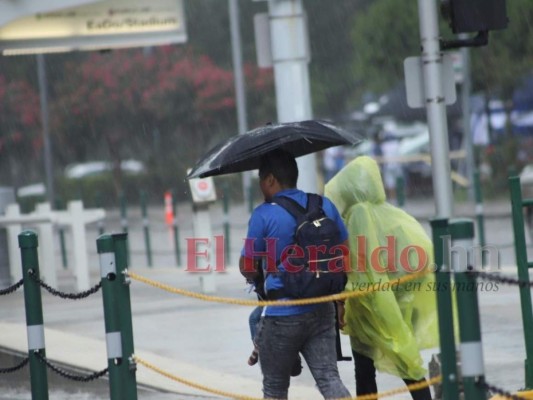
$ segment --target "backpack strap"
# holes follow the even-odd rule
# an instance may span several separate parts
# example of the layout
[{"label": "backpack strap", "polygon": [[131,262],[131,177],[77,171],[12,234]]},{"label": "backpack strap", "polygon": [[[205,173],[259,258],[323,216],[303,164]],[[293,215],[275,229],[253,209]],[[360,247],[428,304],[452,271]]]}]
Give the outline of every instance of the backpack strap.
[{"label": "backpack strap", "polygon": [[305,209],[297,202],[291,198],[284,196],[274,196],[273,202],[281,206],[293,216],[297,221],[299,227],[304,221],[311,220],[325,216],[322,208],[323,200],[322,196],[312,193],[307,193],[307,206]]},{"label": "backpack strap", "polygon": [[322,207],[323,203],[323,199],[320,195],[312,193],[308,193],[307,196],[308,197],[306,214],[308,218],[313,219],[322,217],[324,214]]},{"label": "backpack strap", "polygon": [[[279,205],[292,215],[296,219],[297,225],[301,225],[300,224],[307,219],[306,218],[307,210],[303,208],[300,204],[291,198],[284,196],[274,196],[273,202]],[[309,199],[308,202],[309,205]]]}]

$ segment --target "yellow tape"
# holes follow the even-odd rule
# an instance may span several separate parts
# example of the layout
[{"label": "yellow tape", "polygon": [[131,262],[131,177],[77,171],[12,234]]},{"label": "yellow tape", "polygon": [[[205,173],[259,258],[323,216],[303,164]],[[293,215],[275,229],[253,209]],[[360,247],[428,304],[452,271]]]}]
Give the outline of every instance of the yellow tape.
[{"label": "yellow tape", "polygon": [[[194,382],[181,378],[162,369],[134,355],[133,357],[135,362],[155,372],[172,380],[186,385],[201,390],[218,395],[234,399],[243,400],[264,400],[262,399],[228,392],[216,389]],[[431,379],[399,388],[378,393],[365,395],[352,398],[338,399],[341,400],[371,400],[403,393],[413,390],[423,389],[441,381],[441,376],[438,376]]]},{"label": "yellow tape", "polygon": [[[304,305],[315,304],[340,300],[343,300],[354,297],[363,296],[374,291],[379,290],[379,285],[375,290],[373,285],[366,290],[352,291],[346,291],[338,294],[312,298],[288,300],[271,300],[267,301],[249,300],[216,296],[206,295],[199,293],[173,287],[169,285],[158,282],[130,271],[125,274],[132,279],[171,293],[185,296],[201,300],[229,304],[252,306],[281,306]],[[429,270],[423,272],[406,275],[393,282],[400,284],[424,276],[433,272]]]}]

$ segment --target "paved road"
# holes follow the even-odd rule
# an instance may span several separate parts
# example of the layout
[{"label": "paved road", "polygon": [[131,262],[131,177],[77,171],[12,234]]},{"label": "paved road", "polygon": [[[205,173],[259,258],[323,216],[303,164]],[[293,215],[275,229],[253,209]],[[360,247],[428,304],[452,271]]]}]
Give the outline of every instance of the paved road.
[{"label": "paved road", "polygon": [[[233,388],[227,377],[254,382],[253,395],[260,395],[261,377],[259,368],[247,366],[246,361],[251,349],[247,321],[250,307],[209,303],[170,294],[134,281],[131,288],[134,334],[136,351],[144,351],[151,355],[198,367],[191,379],[209,385]],[[516,288],[499,285],[491,290],[479,292],[483,334],[483,343],[488,381],[511,390],[519,389],[524,384],[524,341],[522,332],[518,292]],[[196,291],[201,291],[200,277],[176,267],[171,238],[163,222],[162,209],[151,209],[150,214],[153,244],[155,249],[153,268],[147,268],[140,217],[131,211],[130,242],[132,250],[131,269],[137,272],[167,284]],[[78,302],[68,302],[44,293],[43,298],[45,327],[84,338],[103,340],[104,331],[101,294]],[[247,214],[242,207],[233,209],[229,220],[233,222],[232,237],[232,256],[225,273],[216,275],[217,295],[253,299],[253,295],[248,294],[235,265],[241,240],[245,233]],[[509,217],[510,209],[501,203],[486,206],[492,215],[487,220],[487,240],[489,244],[510,245],[513,237]],[[0,322],[25,324],[22,292],[1,298]],[[189,206],[183,205],[179,208],[180,231],[182,238],[193,235]],[[98,280],[98,267],[94,242],[98,232],[93,226],[89,235],[93,284]],[[407,209],[422,219],[427,219],[433,211],[431,201],[408,205]],[[512,274],[514,261],[512,247],[499,246],[501,261],[505,272]],[[71,270],[62,270],[58,252],[59,287],[64,290],[74,290]],[[341,377],[354,394],[353,365],[349,362],[339,363]],[[385,390],[403,386],[401,380],[381,373],[378,378],[379,390]],[[306,367],[301,376],[292,380],[296,390],[315,387],[313,380]],[[220,207],[212,210],[213,234],[222,233],[222,217]],[[119,213],[111,212],[106,222],[107,230],[120,231]],[[184,395],[168,395],[145,392],[139,397],[145,399],[190,398]],[[188,394],[188,389],[180,384],[169,382],[174,391]],[[343,351],[348,354],[349,344],[347,338],[343,337]],[[427,363],[434,351],[424,351],[424,357]],[[474,208],[464,207],[466,216]],[[408,399],[407,394],[395,397]]]}]

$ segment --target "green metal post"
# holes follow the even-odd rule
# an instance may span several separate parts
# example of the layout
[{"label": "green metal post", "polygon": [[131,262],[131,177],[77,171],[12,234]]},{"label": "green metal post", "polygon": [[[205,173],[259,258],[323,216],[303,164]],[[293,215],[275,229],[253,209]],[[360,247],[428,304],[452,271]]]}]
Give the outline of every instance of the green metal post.
[{"label": "green metal post", "polygon": [[28,353],[30,369],[30,380],[31,384],[32,400],[48,400],[48,386],[46,365],[40,361],[36,354],[37,352],[42,357],[46,357],[43,318],[40,284],[29,277],[31,271],[35,277],[39,278],[39,263],[37,251],[38,243],[37,235],[31,231],[25,231],[18,235],[18,241],[21,254],[22,264],[26,319],[28,340]]},{"label": "green metal post", "polygon": [[451,284],[449,266],[449,262],[444,256],[448,254],[449,244],[447,240],[449,236],[447,219],[435,219],[431,221],[432,237],[434,248],[434,259],[436,267],[435,277],[439,328],[440,351],[441,365],[443,400],[458,400],[459,394],[456,349],[455,343],[454,332],[452,297],[450,288]]},{"label": "green metal post", "polygon": [[227,264],[231,263],[230,246],[230,235],[229,212],[229,187],[226,182],[223,186],[223,208],[224,214],[223,218],[224,224],[224,232],[225,254],[225,259]]},{"label": "green metal post", "polygon": [[176,256],[177,266],[181,266],[181,257],[179,237],[179,232],[177,220],[177,200],[174,191],[172,191],[172,208],[174,217],[173,221],[174,243]]},{"label": "green metal post", "polygon": [[151,244],[149,227],[149,223],[147,209],[147,196],[145,191],[141,191],[141,204],[143,223],[143,228],[145,244],[147,261],[149,267],[152,267],[152,257]]},{"label": "green metal post", "polygon": [[[477,169],[474,173],[474,187],[476,206],[475,208],[477,225],[479,238],[479,244],[483,249],[486,244],[485,237],[483,206],[482,189],[480,181],[480,175]],[[486,254],[482,250],[482,265],[485,266],[485,260]]]},{"label": "green metal post", "polygon": [[254,188],[251,184],[249,187],[248,199],[249,201],[248,208],[250,215],[253,211],[254,205]]},{"label": "green metal post", "polygon": [[[95,197],[95,201],[96,207],[101,208],[103,208],[104,203],[102,197],[102,193],[99,191],[98,191]],[[104,222],[103,220],[99,220],[97,223],[98,227],[99,235],[103,235],[105,230],[104,227]]]},{"label": "green metal post", "polygon": [[449,221],[449,229],[455,254],[451,256],[456,286],[455,290],[458,308],[459,326],[460,330],[461,368],[462,381],[466,400],[487,400],[487,393],[485,387],[479,383],[484,382],[484,364],[481,337],[481,333],[476,276],[468,272],[473,269],[474,221],[467,219],[457,219]]},{"label": "green metal post", "polygon": [[128,245],[127,234],[112,234],[114,246],[115,257],[117,273],[117,284],[116,291],[119,313],[120,331],[122,334],[122,350],[125,360],[120,366],[122,373],[122,377],[124,381],[126,394],[125,399],[132,400],[137,400],[136,371],[136,366],[133,359],[134,351],[134,346],[130,297],[130,290],[129,286],[130,282],[126,275],[128,264],[128,258],[127,251]]},{"label": "green metal post", "polygon": [[[523,203],[519,177],[515,176],[509,178],[513,223],[515,249],[518,277],[523,282],[529,283],[528,263],[523,214]],[[533,312],[529,285],[525,285],[519,287],[521,304],[522,318],[525,341],[526,356],[525,363],[525,383],[528,390],[533,390]]]},{"label": "green metal post", "polygon": [[396,179],[396,189],[397,203],[399,207],[403,207],[405,204],[405,181],[403,175],[399,175]]},{"label": "green metal post", "polygon": [[[127,208],[127,202],[126,197],[124,192],[121,192],[120,198],[121,214],[121,220],[122,232],[127,234],[129,229],[128,229]],[[129,247],[128,249],[128,260],[130,256],[129,253]]]},{"label": "green metal post", "polygon": [[[61,227],[59,227],[58,232],[59,233],[60,245],[61,253],[62,265],[64,269],[67,269],[68,264],[67,260],[67,256],[65,242],[64,229]],[[62,200],[56,199],[55,204],[57,210],[65,208],[63,206]]]},{"label": "green metal post", "polygon": [[104,313],[108,367],[110,399],[115,400],[126,399],[125,388],[121,373],[120,364],[127,363],[124,359],[122,349],[122,337],[119,318],[120,312],[116,294],[120,285],[120,280],[117,274],[113,237],[110,235],[101,235],[97,240],[97,249],[100,261],[100,272],[101,278]]}]

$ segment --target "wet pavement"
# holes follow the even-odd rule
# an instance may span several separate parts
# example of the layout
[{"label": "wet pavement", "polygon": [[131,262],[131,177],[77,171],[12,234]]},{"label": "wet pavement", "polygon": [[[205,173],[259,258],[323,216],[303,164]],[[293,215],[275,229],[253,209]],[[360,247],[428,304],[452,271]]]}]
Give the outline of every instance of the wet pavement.
[{"label": "wet pavement", "polygon": [[[159,361],[176,374],[187,374],[187,378],[202,384],[244,395],[261,396],[261,374],[258,366],[250,367],[245,363],[251,350],[247,319],[252,307],[212,303],[171,294],[134,281],[131,286],[134,336],[136,352],[151,362]],[[525,349],[521,321],[518,288],[499,284],[492,286],[490,290],[479,291],[479,297],[487,381],[512,391],[524,387],[524,367]],[[170,231],[165,225],[162,208],[152,208],[150,212],[151,237],[154,248],[152,269],[147,266],[140,214],[133,210],[129,213],[131,220],[130,227],[131,269],[140,274],[173,286],[199,292],[202,288],[200,274],[187,273],[183,267],[177,267]],[[71,350],[62,347],[51,339],[58,332],[71,335],[82,343],[86,340],[105,341],[101,293],[76,302],[68,301],[43,293],[44,324],[53,331],[46,339],[49,358],[55,353],[67,360]],[[246,228],[247,212],[243,206],[232,208],[229,219],[232,223],[231,238],[231,256],[225,272],[216,275],[217,296],[254,299],[254,295],[248,293],[236,266],[239,251]],[[502,271],[509,275],[515,274],[512,227],[510,221],[510,207],[504,202],[485,204],[487,243],[495,245],[499,249]],[[208,393],[192,390],[181,384],[170,381],[160,385],[161,380],[142,366],[138,366],[139,370],[152,385],[177,394],[160,393],[145,389],[139,390],[139,398],[156,400],[179,399],[210,397]],[[107,399],[107,381],[101,379],[96,390],[83,384],[75,384],[70,390],[60,377],[50,381],[51,399]],[[25,325],[23,295],[19,292],[1,299],[0,323]],[[0,399],[28,399],[27,370],[14,380],[23,386],[11,385],[12,377],[0,376]],[[304,367],[302,375],[292,380],[291,398],[320,399],[308,369]],[[406,204],[406,210],[419,217],[429,232],[428,220],[434,212],[434,204],[430,201],[420,201]],[[190,206],[181,204],[178,214],[181,241],[193,236]],[[94,239],[98,236],[97,226],[91,226],[89,232],[89,243],[92,284],[96,283],[99,275]],[[59,288],[66,291],[74,291],[72,271],[61,267],[58,251]],[[341,376],[350,391],[354,394],[353,363],[341,361],[339,368]],[[379,391],[402,387],[401,379],[384,374],[378,374]],[[222,207],[216,206],[211,209],[214,236],[223,233]],[[106,228],[108,232],[121,230],[119,212],[113,211],[106,220]],[[457,206],[456,215],[473,216],[474,205]],[[349,354],[349,340],[343,336],[342,343],[345,355]],[[423,352],[426,364],[438,349]],[[7,359],[0,358],[0,367],[14,364]],[[105,354],[95,365],[106,366]],[[404,394],[393,397],[399,399],[410,399],[409,395]],[[76,361],[84,363],[82,350]]]}]

